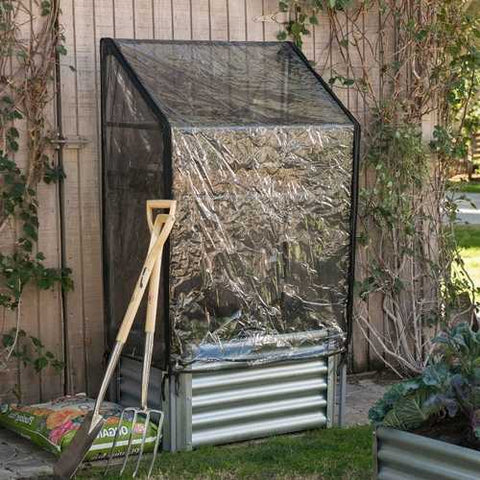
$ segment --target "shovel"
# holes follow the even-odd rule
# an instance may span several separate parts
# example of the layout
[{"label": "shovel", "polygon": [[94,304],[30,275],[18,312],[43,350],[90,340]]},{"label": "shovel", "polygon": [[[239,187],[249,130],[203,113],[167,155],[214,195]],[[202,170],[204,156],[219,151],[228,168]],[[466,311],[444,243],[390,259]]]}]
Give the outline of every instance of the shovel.
[{"label": "shovel", "polygon": [[[119,439],[122,425],[129,414],[133,419],[130,428],[130,434],[121,470],[119,476],[123,474],[131,453],[134,433],[139,422],[143,417],[143,433],[140,445],[135,469],[132,475],[133,479],[137,475],[143,455],[147,435],[153,416],[157,416],[157,431],[154,442],[153,453],[146,479],[150,478],[158,453],[159,444],[162,437],[162,430],[164,415],[162,411],[148,408],[148,391],[151,365],[153,352],[160,278],[162,257],[162,250],[158,256],[149,281],[149,285],[145,327],[145,341],[143,365],[141,391],[141,408],[129,407],[124,409],[120,417],[113,441],[104,475],[108,473]],[[152,221],[152,210],[147,207],[147,217],[151,235],[149,251],[157,241],[159,231]]]},{"label": "shovel", "polygon": [[[93,411],[88,413],[83,420],[81,428],[78,430],[69,446],[64,450],[54,467],[54,476],[59,479],[65,480],[73,477],[91,446],[104,425],[105,419],[99,412],[109,384],[118,363],[124,345],[128,336],[154,267],[173,226],[175,219],[176,202],[168,200],[154,200],[147,202],[147,217],[152,236],[158,235],[157,239],[150,249],[137,282],[124,317],[122,321],[96,401]],[[153,209],[164,209],[169,212],[165,215],[157,215],[152,226],[152,215]]]}]

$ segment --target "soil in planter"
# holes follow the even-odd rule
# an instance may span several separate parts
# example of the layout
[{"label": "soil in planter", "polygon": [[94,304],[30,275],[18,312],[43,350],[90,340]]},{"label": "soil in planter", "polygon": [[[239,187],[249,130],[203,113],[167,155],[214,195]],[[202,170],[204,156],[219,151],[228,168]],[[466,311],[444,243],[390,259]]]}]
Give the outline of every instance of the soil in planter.
[{"label": "soil in planter", "polygon": [[462,419],[453,418],[451,419],[444,419],[440,422],[423,426],[413,431],[413,433],[452,444],[480,451],[480,442],[478,439],[474,438],[469,425]]}]

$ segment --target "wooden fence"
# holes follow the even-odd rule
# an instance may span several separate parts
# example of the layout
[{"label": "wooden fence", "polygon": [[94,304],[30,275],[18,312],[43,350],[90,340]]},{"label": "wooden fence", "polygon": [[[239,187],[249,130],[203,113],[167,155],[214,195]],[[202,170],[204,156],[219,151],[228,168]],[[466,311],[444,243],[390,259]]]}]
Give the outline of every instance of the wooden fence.
[{"label": "wooden fence", "polygon": [[[97,392],[103,371],[104,357],[104,337],[101,241],[100,175],[101,171],[99,117],[100,88],[99,77],[99,42],[102,37],[211,40],[241,40],[256,41],[275,40],[280,27],[272,15],[278,12],[278,0],[61,0],[62,22],[66,40],[67,55],[60,60],[60,89],[56,97],[58,105],[52,105],[52,123],[67,140],[60,153],[66,176],[62,190],[57,186],[40,185],[40,238],[38,248],[45,253],[49,264],[55,267],[60,266],[62,248],[66,263],[73,271],[75,289],[63,297],[57,289],[43,293],[30,289],[25,293],[20,314],[22,328],[41,339],[46,346],[68,362],[64,377],[48,369],[38,375],[32,369],[13,362],[8,371],[0,371],[0,401],[20,394],[23,402],[46,400],[65,392]],[[341,70],[340,54],[332,47],[327,20],[320,18],[320,22],[306,39],[304,50],[308,58],[315,62],[320,72],[328,79],[333,71]],[[367,370],[380,364],[360,332],[355,328],[352,360],[354,371]],[[342,89],[337,92],[344,103],[364,123],[367,114],[360,96],[352,90]],[[371,12],[361,20],[367,36],[374,40],[378,30],[379,14]],[[381,327],[383,320],[380,303],[373,297],[367,305],[370,320]],[[15,314],[3,311],[3,331],[16,324]],[[11,246],[16,238],[14,233],[2,234],[2,249]],[[18,155],[26,155],[25,148]],[[360,262],[364,253],[359,252]]]}]

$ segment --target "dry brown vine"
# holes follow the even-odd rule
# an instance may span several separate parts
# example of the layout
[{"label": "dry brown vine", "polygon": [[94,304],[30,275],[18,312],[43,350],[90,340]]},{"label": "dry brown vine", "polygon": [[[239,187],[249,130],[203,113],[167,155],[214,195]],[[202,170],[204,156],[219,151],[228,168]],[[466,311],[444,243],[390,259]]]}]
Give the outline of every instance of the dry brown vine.
[{"label": "dry brown vine", "polygon": [[[5,367],[12,356],[16,357],[26,365],[31,363],[38,372],[48,364],[61,369],[61,363],[38,340],[22,330],[19,319],[22,293],[26,284],[34,282],[39,289],[51,288],[57,281],[67,288],[71,287],[68,269],[47,268],[44,264],[45,257],[34,248],[38,238],[38,209],[36,190],[39,181],[44,180],[48,182],[62,177],[61,172],[54,165],[52,143],[54,131],[48,109],[54,95],[54,78],[58,55],[64,53],[63,38],[59,24],[60,0],[0,0],[0,234],[5,235],[6,229],[11,229],[16,240],[13,245],[5,245],[0,253],[0,306],[16,311],[16,325],[9,332],[1,332],[0,367]],[[19,348],[20,339],[29,340],[36,354],[30,355],[28,348]],[[20,145],[26,154],[20,156]]]},{"label": "dry brown vine", "polygon": [[[462,318],[471,318],[472,302],[463,302],[466,293],[474,300],[476,290],[463,268],[454,239],[453,228],[456,207],[448,198],[447,185],[452,166],[467,155],[470,133],[480,126],[479,117],[473,114],[480,90],[480,51],[478,47],[480,22],[466,11],[471,2],[464,0],[362,0],[342,3],[340,8],[321,2],[289,0],[281,3],[282,10],[290,9],[290,20],[286,27],[289,33],[308,29],[291,22],[304,22],[319,11],[328,19],[331,47],[317,68],[325,74],[333,63],[331,83],[340,88],[350,88],[358,92],[368,114],[364,127],[363,167],[368,171],[369,181],[361,193],[360,238],[367,260],[360,268],[362,275],[357,287],[362,303],[373,297],[380,301],[384,317],[383,328],[379,330],[370,320],[367,307],[357,308],[357,323],[378,357],[401,376],[420,372],[428,360],[432,347],[431,340],[439,329]],[[422,136],[422,123],[433,118],[436,123],[430,145]],[[366,27],[366,21],[378,19],[375,31]],[[339,52],[340,60],[331,58],[332,51]]]},{"label": "dry brown vine", "polygon": [[[48,159],[45,154],[51,147],[51,126],[48,125],[46,108],[53,98],[52,80],[54,76],[57,55],[63,38],[59,25],[60,6],[58,0],[47,1],[34,0],[32,9],[32,3],[16,0],[1,0],[3,30],[0,31],[0,98],[9,97],[9,101],[22,116],[25,122],[28,155],[25,167],[27,188],[34,188],[42,178]],[[1,144],[0,149],[5,150],[7,143],[5,138],[7,130],[11,124],[7,123],[0,125]],[[4,227],[9,215],[2,209],[0,213],[0,230]]]}]

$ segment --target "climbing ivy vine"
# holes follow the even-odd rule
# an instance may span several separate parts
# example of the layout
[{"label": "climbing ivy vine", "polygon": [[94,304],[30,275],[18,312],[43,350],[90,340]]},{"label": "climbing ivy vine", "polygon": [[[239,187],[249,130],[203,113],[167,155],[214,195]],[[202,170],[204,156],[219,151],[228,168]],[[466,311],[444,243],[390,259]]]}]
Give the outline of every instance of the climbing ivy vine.
[{"label": "climbing ivy vine", "polygon": [[[0,255],[0,307],[16,312],[16,325],[11,330],[0,332],[0,368],[8,368],[8,361],[12,358],[17,358],[25,365],[32,364],[37,372],[50,365],[59,370],[64,366],[38,339],[21,329],[20,315],[22,295],[27,285],[32,284],[41,289],[51,289],[56,283],[66,290],[73,288],[69,270],[46,267],[44,254],[37,249],[39,223],[37,189],[38,182],[53,183],[64,177],[62,170],[55,164],[51,140],[54,134],[47,121],[47,107],[52,100],[54,74],[58,55],[65,53],[59,21],[59,0],[29,1],[0,0],[0,232],[4,238],[15,238],[13,245],[3,245]],[[20,145],[26,147],[27,154],[19,152]]]},{"label": "climbing ivy vine", "polygon": [[343,10],[351,5],[353,0],[279,0],[279,10],[288,14],[289,18],[284,25],[284,29],[280,30],[277,36],[278,40],[285,40],[289,37],[293,40],[296,45],[301,48],[303,44],[303,36],[310,34],[310,30],[312,26],[318,25],[318,15],[328,10]]},{"label": "climbing ivy vine", "polygon": [[[322,25],[328,25],[332,47],[317,66],[335,87],[354,90],[368,111],[364,131],[362,163],[367,182],[360,192],[361,203],[359,239],[363,252],[357,289],[360,304],[374,299],[381,304],[384,321],[381,330],[368,321],[368,308],[357,308],[356,321],[378,356],[401,376],[421,372],[432,351],[432,339],[439,329],[464,317],[471,319],[477,290],[463,267],[453,231],[457,207],[448,189],[449,178],[458,164],[468,157],[472,135],[480,129],[480,19],[469,10],[472,2],[465,0],[378,0],[339,1],[285,0],[279,2],[279,9],[287,13],[288,18],[279,34],[280,40],[289,37],[300,47],[322,14]],[[435,124],[430,141],[423,139],[422,124],[426,119],[434,119]],[[378,32],[365,28],[365,18],[376,19]],[[328,57],[333,49],[337,58]]]}]

